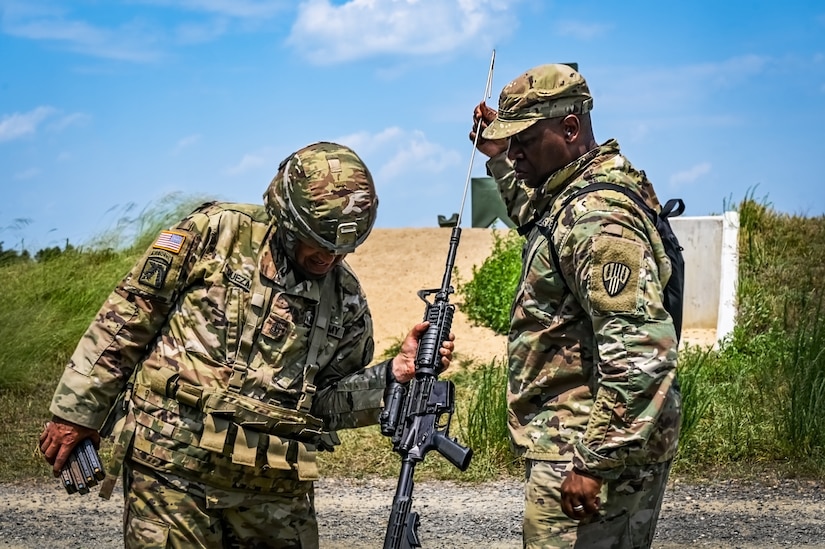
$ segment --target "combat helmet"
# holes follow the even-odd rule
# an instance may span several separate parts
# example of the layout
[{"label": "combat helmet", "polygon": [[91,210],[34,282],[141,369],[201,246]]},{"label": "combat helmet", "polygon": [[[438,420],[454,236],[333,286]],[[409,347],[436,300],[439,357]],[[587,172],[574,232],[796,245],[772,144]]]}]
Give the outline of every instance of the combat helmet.
[{"label": "combat helmet", "polygon": [[372,176],[364,163],[352,149],[339,144],[328,142],[317,142],[300,149],[282,161],[277,173],[264,194],[264,204],[279,229],[286,229],[286,236],[283,230],[277,231],[288,240],[293,235],[337,255],[350,253],[367,238],[375,222],[378,202]]}]

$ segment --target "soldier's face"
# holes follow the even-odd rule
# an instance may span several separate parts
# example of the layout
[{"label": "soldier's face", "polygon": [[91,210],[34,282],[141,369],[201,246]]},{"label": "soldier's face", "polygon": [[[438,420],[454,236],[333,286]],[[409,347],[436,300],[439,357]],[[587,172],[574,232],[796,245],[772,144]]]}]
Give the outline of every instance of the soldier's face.
[{"label": "soldier's face", "polygon": [[301,270],[314,277],[322,277],[328,273],[345,258],[346,254],[338,255],[332,253],[311,243],[299,239],[295,251],[295,260]]},{"label": "soldier's face", "polygon": [[543,184],[552,173],[569,163],[572,159],[562,132],[561,120],[557,118],[539,121],[521,132],[509,138],[508,157],[513,163],[516,178],[529,188],[536,188]]}]

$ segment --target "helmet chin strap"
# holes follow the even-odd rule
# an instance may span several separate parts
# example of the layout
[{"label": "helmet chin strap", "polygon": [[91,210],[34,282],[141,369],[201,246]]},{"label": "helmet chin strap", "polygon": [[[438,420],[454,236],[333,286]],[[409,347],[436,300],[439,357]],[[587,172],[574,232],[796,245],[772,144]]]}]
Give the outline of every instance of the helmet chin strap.
[{"label": "helmet chin strap", "polygon": [[303,269],[297,260],[296,252],[298,244],[298,239],[295,234],[288,230],[283,229],[276,232],[275,245],[281,250],[288,261],[290,268],[297,274],[296,278],[308,280],[319,280],[325,277],[327,273],[323,275],[318,275],[310,273]]},{"label": "helmet chin strap", "polygon": [[276,231],[277,243],[290,261],[295,262],[297,261],[297,251],[298,239],[292,232],[282,227],[280,230]]}]

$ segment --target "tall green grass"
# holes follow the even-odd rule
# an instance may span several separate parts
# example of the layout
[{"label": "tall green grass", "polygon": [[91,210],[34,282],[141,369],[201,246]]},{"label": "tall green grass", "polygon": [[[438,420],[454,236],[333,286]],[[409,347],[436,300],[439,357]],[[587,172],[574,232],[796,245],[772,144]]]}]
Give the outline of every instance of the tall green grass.
[{"label": "tall green grass", "polygon": [[61,371],[76,343],[99,307],[116,282],[113,272],[125,273],[133,260],[128,253],[105,251],[70,251],[45,262],[27,263],[16,263],[0,269],[0,302],[4,308],[0,319],[0,381],[0,390],[23,389],[37,384]]},{"label": "tall green grass", "polygon": [[[825,325],[823,321],[823,289],[825,285],[825,218],[777,214],[766,201],[756,201],[751,193],[736,207],[740,215],[740,263],[737,324],[731,336],[716,349],[687,346],[680,352],[679,375],[685,404],[676,474],[710,474],[718,468],[744,475],[764,466],[782,473],[825,477]],[[78,339],[109,292],[140,254],[156,231],[191,210],[192,203],[176,204],[166,200],[160,210],[144,211],[129,219],[141,228],[131,230],[126,222],[92,246],[46,257],[41,261],[23,261],[0,265],[0,372],[0,480],[49,475],[37,449],[37,436],[48,416],[48,403],[58,378]],[[450,433],[475,451],[469,471],[462,473],[435,454],[417,468],[417,477],[483,480],[520,471],[520,463],[511,455],[506,424],[506,365],[495,361],[488,364],[461,363],[460,357],[446,374],[457,386],[457,409]],[[490,232],[494,242],[493,254],[466,281],[456,276],[459,305],[474,321],[506,334],[510,307],[520,269],[521,238],[514,233]],[[342,433],[343,447],[321,458],[323,474],[348,476],[397,475],[400,461],[376,427]]]},{"label": "tall green grass", "polygon": [[55,386],[78,341],[109,293],[137,259],[160,228],[168,226],[193,210],[203,198],[170,195],[155,208],[149,208],[124,219],[115,227],[86,246],[66,249],[63,253],[46,255],[43,261],[13,261],[0,266],[0,414],[0,480],[46,475],[46,467],[37,449],[37,439],[43,424],[50,416],[48,408]]},{"label": "tall green grass", "polygon": [[822,314],[822,301],[813,304],[812,316],[801,318],[787,342],[787,348],[779,368],[781,383],[779,390],[773,393],[774,406],[779,412],[777,427],[777,438],[783,442],[784,453],[794,460],[809,459],[814,455],[822,460],[816,464],[825,466],[825,424],[825,321]]},{"label": "tall green grass", "polygon": [[738,311],[736,326],[731,337],[717,350],[706,354],[706,363],[695,369],[684,352],[680,360],[680,377],[694,377],[685,397],[685,412],[691,416],[692,428],[681,436],[679,470],[688,472],[716,467],[737,468],[743,472],[768,467],[785,474],[825,475],[825,371],[822,303],[825,284],[825,218],[784,214],[773,211],[766,199],[756,200],[751,192],[739,205],[740,225],[739,249],[740,267],[737,291]]},{"label": "tall green grass", "polygon": [[485,478],[491,478],[501,474],[515,472],[514,466],[519,462],[513,457],[509,440],[507,405],[506,397],[508,376],[506,363],[495,359],[488,363],[455,375],[452,378],[460,388],[458,416],[460,420],[459,431],[462,443],[473,449],[474,453],[473,461],[479,475]]}]

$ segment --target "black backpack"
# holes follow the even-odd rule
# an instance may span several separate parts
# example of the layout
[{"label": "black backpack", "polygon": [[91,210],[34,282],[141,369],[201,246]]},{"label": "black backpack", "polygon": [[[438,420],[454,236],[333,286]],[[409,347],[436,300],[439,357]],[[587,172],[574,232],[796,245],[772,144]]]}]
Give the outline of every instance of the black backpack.
[{"label": "black backpack", "polygon": [[638,194],[627,188],[616,184],[605,182],[596,182],[579,189],[565,199],[554,218],[549,228],[542,231],[550,244],[550,250],[555,269],[564,281],[563,275],[559,263],[558,254],[552,239],[552,235],[558,223],[560,215],[575,198],[586,193],[602,190],[611,190],[619,192],[631,199],[646,214],[657,229],[672,267],[672,274],[664,289],[664,298],[663,305],[672,318],[678,341],[681,334],[683,314],[685,265],[682,252],[683,250],[669,222],[669,218],[680,216],[686,208],[682,199],[672,199],[667,202],[658,213],[648,206]]}]

